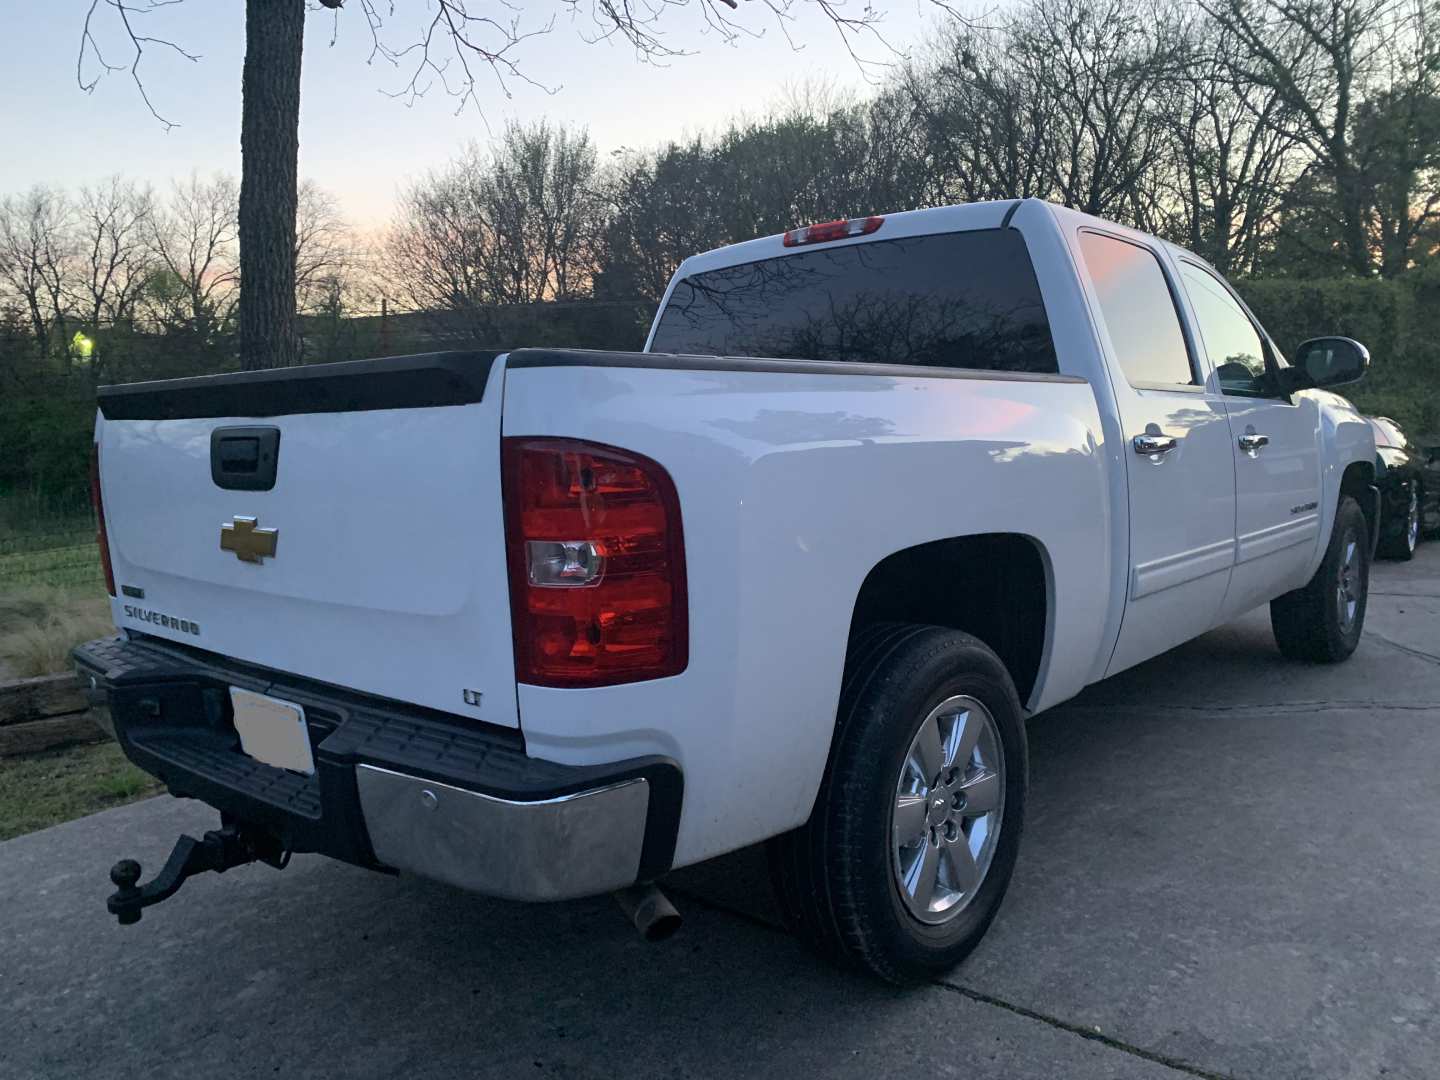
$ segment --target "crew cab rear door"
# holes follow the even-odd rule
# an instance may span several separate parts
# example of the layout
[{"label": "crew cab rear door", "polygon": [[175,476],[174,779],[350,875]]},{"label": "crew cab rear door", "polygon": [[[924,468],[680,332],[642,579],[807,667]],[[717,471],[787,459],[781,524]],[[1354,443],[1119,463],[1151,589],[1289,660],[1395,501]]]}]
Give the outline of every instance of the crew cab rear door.
[{"label": "crew cab rear door", "polygon": [[1220,618],[1231,618],[1308,581],[1322,528],[1319,403],[1301,393],[1289,398],[1276,392],[1272,372],[1279,361],[1252,317],[1222,279],[1197,261],[1179,258],[1179,271],[1200,337],[1216,374],[1229,420],[1236,485],[1236,563]]},{"label": "crew cab rear door", "polygon": [[1120,671],[1185,641],[1215,626],[1227,588],[1234,551],[1234,472],[1224,399],[1206,390],[1203,369],[1187,344],[1174,297],[1168,261],[1141,235],[1084,227],[1074,233],[1080,263],[1085,268],[1092,312],[1103,342],[1125,442],[1122,452],[1128,480],[1129,536],[1126,601],[1120,631],[1107,673]]}]

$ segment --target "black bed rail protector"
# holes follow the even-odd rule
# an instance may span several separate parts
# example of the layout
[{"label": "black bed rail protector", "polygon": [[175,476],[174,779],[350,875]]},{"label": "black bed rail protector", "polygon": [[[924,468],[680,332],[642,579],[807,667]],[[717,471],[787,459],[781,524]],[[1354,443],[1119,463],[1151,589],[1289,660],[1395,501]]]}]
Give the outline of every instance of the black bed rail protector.
[{"label": "black bed rail protector", "polygon": [[943,378],[947,379],[1085,384],[1084,378],[1064,374],[865,362],[741,357],[570,349],[526,348],[512,351],[507,355],[506,366],[509,370],[564,367],[595,367],[661,369],[691,371],[728,371],[785,374]]},{"label": "black bed rail protector", "polygon": [[96,392],[101,413],[110,420],[151,420],[229,417],[265,417],[305,413],[342,412],[455,405],[480,402],[494,361],[500,353],[493,351],[447,351],[166,380],[103,386]]}]

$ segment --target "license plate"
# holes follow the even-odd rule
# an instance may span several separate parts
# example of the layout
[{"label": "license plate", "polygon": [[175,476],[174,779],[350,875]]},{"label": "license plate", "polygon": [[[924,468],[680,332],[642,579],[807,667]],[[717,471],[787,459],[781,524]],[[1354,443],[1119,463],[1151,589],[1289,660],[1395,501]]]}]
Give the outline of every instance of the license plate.
[{"label": "license plate", "polygon": [[303,708],[299,705],[231,686],[230,693],[233,709],[235,728],[239,736],[242,750],[245,754],[265,764],[310,775],[315,771],[308,731]]}]

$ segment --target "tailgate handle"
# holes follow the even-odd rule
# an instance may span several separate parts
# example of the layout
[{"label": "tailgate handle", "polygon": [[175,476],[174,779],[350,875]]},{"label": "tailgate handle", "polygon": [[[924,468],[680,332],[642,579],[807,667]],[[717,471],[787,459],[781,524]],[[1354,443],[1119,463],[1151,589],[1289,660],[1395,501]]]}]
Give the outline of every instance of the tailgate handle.
[{"label": "tailgate handle", "polygon": [[270,490],[275,485],[280,434],[277,427],[222,427],[212,430],[210,459],[212,479],[218,487],[231,490],[258,491]]}]

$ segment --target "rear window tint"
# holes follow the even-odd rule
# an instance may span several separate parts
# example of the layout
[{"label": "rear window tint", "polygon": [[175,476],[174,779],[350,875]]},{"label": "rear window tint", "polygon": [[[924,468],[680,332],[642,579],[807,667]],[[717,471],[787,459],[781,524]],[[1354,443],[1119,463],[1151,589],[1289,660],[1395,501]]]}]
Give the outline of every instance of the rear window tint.
[{"label": "rear window tint", "polygon": [[1080,233],[1080,245],[1114,353],[1129,383],[1138,387],[1159,387],[1196,384],[1174,301],[1157,257],[1152,252],[1133,243],[1086,230]]},{"label": "rear window tint", "polygon": [[1034,270],[1021,234],[1012,228],[911,237],[812,250],[693,275],[676,284],[649,347],[656,352],[880,363],[1045,373],[1058,371],[1052,336]]}]

